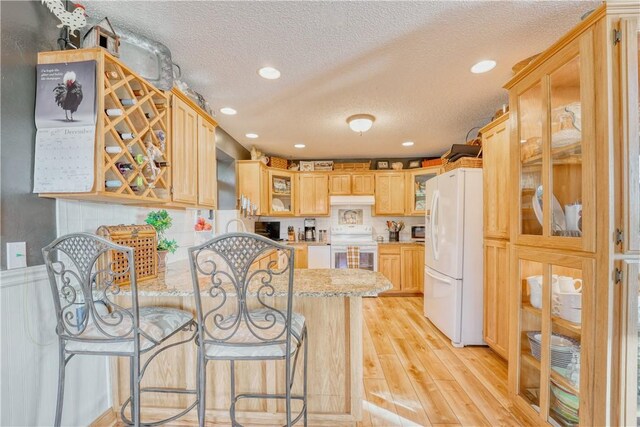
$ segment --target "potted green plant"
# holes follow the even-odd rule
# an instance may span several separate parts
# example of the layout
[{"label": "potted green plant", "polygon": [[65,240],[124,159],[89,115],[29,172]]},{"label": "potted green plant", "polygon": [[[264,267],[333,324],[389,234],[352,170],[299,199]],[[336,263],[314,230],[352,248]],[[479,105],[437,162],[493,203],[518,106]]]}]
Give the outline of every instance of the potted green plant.
[{"label": "potted green plant", "polygon": [[158,241],[157,249],[159,258],[158,267],[158,273],[164,272],[166,267],[166,259],[167,253],[174,253],[177,249],[177,244],[176,240],[172,239],[171,240],[165,237],[165,233],[172,225],[172,218],[166,210],[150,211],[146,219],[146,223],[154,227],[157,233]]}]

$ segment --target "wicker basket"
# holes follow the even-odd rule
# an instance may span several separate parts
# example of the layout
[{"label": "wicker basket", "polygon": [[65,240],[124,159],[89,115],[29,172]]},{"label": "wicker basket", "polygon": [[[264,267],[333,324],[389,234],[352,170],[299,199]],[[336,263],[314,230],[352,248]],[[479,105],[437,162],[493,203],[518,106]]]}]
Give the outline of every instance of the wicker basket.
[{"label": "wicker basket", "polygon": [[453,162],[447,162],[443,164],[443,168],[445,172],[460,168],[482,168],[483,165],[482,158],[472,157],[463,157]]},{"label": "wicker basket", "polygon": [[[158,273],[157,235],[155,229],[150,225],[119,225],[115,226],[102,226],[98,228],[97,233],[100,236],[110,240],[117,244],[134,248],[134,259],[136,270],[136,275],[137,281],[149,280],[157,277]],[[126,257],[121,253],[113,251],[109,254],[109,258],[101,262],[112,262],[111,270],[117,273],[124,272],[128,267],[128,263]],[[130,277],[128,273],[114,279],[115,283],[123,285],[130,283]]]},{"label": "wicker basket", "polygon": [[270,159],[269,166],[275,168],[283,169],[287,169],[288,167],[288,160],[286,159],[273,156],[271,156]]},{"label": "wicker basket", "polygon": [[369,170],[371,166],[371,161],[366,162],[360,162],[334,163],[334,167],[333,170],[338,171],[356,171]]}]

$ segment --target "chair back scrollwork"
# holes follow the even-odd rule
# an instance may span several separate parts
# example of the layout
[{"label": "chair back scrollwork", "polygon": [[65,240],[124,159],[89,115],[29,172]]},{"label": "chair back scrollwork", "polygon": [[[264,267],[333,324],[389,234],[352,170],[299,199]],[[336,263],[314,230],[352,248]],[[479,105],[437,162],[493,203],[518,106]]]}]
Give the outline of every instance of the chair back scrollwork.
[{"label": "chair back scrollwork", "polygon": [[[133,249],[115,244],[105,239],[89,233],[76,233],[60,237],[42,250],[53,296],[57,319],[56,331],[59,336],[68,340],[105,342],[110,341],[133,341],[139,345],[138,323],[138,307]],[[121,292],[117,282],[122,276],[129,274],[132,299],[131,306],[126,308],[117,304],[113,299]],[[120,253],[129,261],[124,271],[120,268],[115,272],[111,261],[116,253]]]},{"label": "chair back scrollwork", "polygon": [[[198,317],[199,339],[202,344],[212,343],[218,345],[249,346],[260,346],[278,344],[286,344],[288,352],[291,342],[292,302],[293,283],[294,249],[253,233],[228,233],[214,238],[206,243],[189,249],[189,255]],[[284,304],[275,304],[276,289],[287,291],[286,307],[278,307]],[[257,262],[275,251],[278,255],[278,261]],[[202,305],[206,302],[206,310]]]}]

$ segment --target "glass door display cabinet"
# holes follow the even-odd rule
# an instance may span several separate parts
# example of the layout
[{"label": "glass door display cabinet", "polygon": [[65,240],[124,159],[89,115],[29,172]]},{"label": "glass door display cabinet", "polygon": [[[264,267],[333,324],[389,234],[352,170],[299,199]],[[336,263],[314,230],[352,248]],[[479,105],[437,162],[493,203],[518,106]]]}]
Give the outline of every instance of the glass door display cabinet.
[{"label": "glass door display cabinet", "polygon": [[435,167],[425,168],[409,171],[407,174],[407,194],[408,198],[407,203],[407,215],[418,216],[424,216],[427,209],[426,181],[438,175],[440,166]]},{"label": "glass door display cabinet", "polygon": [[295,183],[294,176],[291,172],[271,169],[269,171],[269,214],[273,216],[294,216],[294,196],[293,198]]},{"label": "glass door display cabinet", "polygon": [[565,255],[560,257],[550,251],[516,247],[513,249],[512,282],[516,284],[513,303],[517,308],[514,321],[517,333],[513,338],[516,345],[511,348],[517,352],[510,361],[515,364],[517,391],[517,401],[531,410],[541,419],[555,426],[588,425],[592,417],[592,401],[588,392],[593,384],[593,368],[592,345],[594,328],[592,323],[583,322],[583,318],[588,318],[594,314],[594,271],[595,261],[591,258]]},{"label": "glass door display cabinet", "polygon": [[568,44],[534,73],[521,80],[510,92],[513,115],[512,154],[517,156],[518,162],[513,171],[512,182],[519,182],[517,200],[519,209],[514,210],[514,223],[518,224],[516,242],[523,244],[545,244],[549,246],[588,251],[594,251],[595,229],[595,174],[594,77],[591,65],[593,58],[593,37],[584,36]]},{"label": "glass door display cabinet", "polygon": [[640,120],[638,62],[640,3],[632,1],[605,2],[585,17],[579,24],[540,54],[506,84],[510,100],[510,212],[510,317],[509,358],[510,398],[539,425],[638,425],[638,296],[638,264],[640,260]]},{"label": "glass door display cabinet", "polygon": [[621,19],[617,29],[620,35],[620,96],[623,132],[617,143],[617,156],[621,161],[621,167],[615,171],[618,190],[622,203],[615,203],[616,215],[616,264],[614,272],[620,293],[619,320],[620,370],[619,368],[620,392],[619,425],[640,425],[640,308],[639,304],[640,294],[640,110],[640,74],[639,70],[640,56],[640,16],[630,16]]}]

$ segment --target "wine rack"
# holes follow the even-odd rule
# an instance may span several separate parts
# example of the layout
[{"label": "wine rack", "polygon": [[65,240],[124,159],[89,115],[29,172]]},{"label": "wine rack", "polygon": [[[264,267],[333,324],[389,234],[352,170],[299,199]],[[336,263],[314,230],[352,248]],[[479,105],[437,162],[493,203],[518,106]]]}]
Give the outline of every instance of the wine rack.
[{"label": "wine rack", "polygon": [[162,203],[171,201],[171,177],[170,164],[171,142],[169,124],[169,95],[156,88],[120,61],[101,48],[93,48],[70,51],[42,52],[38,56],[39,63],[75,62],[93,60],[97,61],[96,90],[96,105],[97,111],[95,153],[95,175],[93,190],[87,193],[47,193],[40,196],[90,199],[95,200],[118,200],[123,203]]}]

